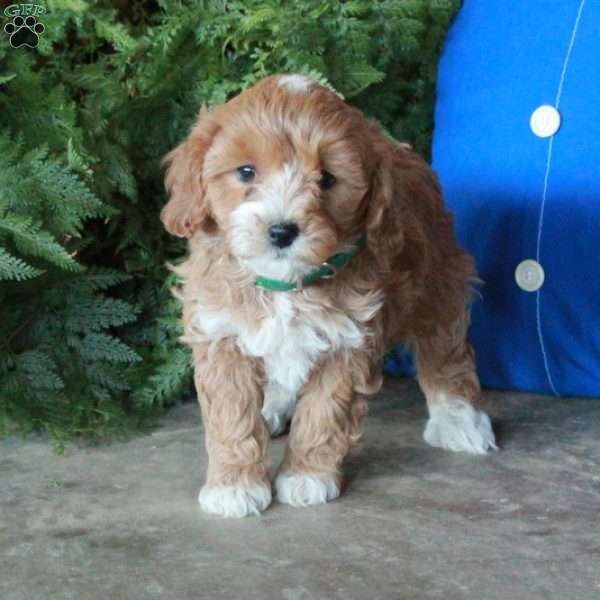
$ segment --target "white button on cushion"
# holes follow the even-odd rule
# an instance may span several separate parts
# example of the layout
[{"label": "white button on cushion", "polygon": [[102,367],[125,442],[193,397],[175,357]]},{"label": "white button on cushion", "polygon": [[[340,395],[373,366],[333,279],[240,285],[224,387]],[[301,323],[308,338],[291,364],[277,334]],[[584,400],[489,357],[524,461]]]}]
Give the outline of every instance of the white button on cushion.
[{"label": "white button on cushion", "polygon": [[534,134],[541,138],[546,138],[555,134],[561,126],[561,117],[559,112],[554,106],[548,105],[541,105],[532,114],[530,120],[530,126]]},{"label": "white button on cushion", "polygon": [[541,265],[534,260],[529,259],[521,262],[517,267],[515,273],[515,278],[518,285],[522,290],[529,292],[534,292],[541,288],[545,279],[545,274]]}]

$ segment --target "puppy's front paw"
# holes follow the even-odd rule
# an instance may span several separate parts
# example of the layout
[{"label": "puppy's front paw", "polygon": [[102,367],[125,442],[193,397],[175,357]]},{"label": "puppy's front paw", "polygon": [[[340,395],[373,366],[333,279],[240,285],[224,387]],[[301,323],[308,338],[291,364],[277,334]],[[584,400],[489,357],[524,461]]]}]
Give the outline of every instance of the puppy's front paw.
[{"label": "puppy's front paw", "polygon": [[258,484],[250,487],[236,486],[204,486],[200,491],[198,499],[202,509],[209,514],[232,518],[239,518],[252,515],[258,515],[270,505],[272,498],[271,490],[269,486]]},{"label": "puppy's front paw", "polygon": [[495,438],[488,415],[475,409],[469,404],[459,399],[449,399],[433,404],[429,409],[430,417],[424,432],[424,440],[430,445],[454,451],[461,451],[473,454],[486,454],[488,450],[497,450]]},{"label": "puppy's front paw", "polygon": [[275,482],[278,500],[283,503],[289,504],[296,507],[302,507],[317,504],[322,504],[335,499],[340,495],[340,488],[336,479],[331,477],[327,478],[304,474],[291,472],[284,472],[278,475]]}]

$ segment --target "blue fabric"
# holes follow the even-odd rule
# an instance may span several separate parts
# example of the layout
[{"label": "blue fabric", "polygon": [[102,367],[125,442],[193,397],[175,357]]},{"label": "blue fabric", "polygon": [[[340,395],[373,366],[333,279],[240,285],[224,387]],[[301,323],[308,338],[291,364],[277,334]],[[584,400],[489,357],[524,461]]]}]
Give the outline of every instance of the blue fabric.
[{"label": "blue fabric", "polygon": [[410,352],[403,346],[399,346],[389,353],[384,362],[384,373],[388,375],[397,376],[408,376],[412,377],[416,375],[416,373]]},{"label": "blue fabric", "polygon": [[[581,0],[533,0],[519,3],[518,10],[511,0],[489,2],[466,0],[450,31],[440,63],[432,164],[440,176],[447,204],[455,215],[457,235],[461,244],[475,256],[479,275],[485,282],[482,299],[473,306],[471,336],[476,351],[480,377],[484,386],[554,394],[600,396],[600,2],[585,2],[566,73],[559,109],[563,124],[552,139],[535,137],[529,126],[530,114],[541,104],[555,105],[561,74]],[[536,258],[540,219],[542,224],[539,260],[545,272],[545,283],[538,292],[525,292],[516,285],[514,273],[519,262]],[[549,144],[553,143],[545,204],[540,218]],[[405,369],[388,361],[388,371]]]}]

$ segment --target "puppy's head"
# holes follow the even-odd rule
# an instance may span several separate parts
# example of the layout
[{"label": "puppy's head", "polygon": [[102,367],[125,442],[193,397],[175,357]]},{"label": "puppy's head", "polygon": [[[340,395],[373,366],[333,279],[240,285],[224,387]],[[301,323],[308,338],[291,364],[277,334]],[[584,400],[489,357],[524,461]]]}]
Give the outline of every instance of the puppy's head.
[{"label": "puppy's head", "polygon": [[298,278],[343,247],[350,245],[366,233],[372,235],[382,223],[385,205],[390,203],[391,179],[385,169],[380,130],[328,89],[303,76],[280,75],[267,78],[227,103],[210,111],[203,110],[187,139],[167,156],[166,186],[171,198],[161,214],[167,231],[182,237],[191,237],[199,230],[222,234],[229,253],[254,273],[271,278],[290,279]]}]

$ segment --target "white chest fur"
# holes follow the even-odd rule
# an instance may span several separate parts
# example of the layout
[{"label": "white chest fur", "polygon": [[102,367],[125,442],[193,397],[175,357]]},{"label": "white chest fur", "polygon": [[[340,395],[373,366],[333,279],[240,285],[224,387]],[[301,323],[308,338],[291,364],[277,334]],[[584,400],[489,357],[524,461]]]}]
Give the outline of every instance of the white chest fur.
[{"label": "white chest fur", "polygon": [[263,359],[268,380],[291,393],[295,394],[308,378],[312,368],[322,353],[330,352],[343,347],[358,347],[363,343],[364,333],[360,324],[340,310],[325,309],[317,303],[297,302],[295,295],[283,294],[274,294],[265,301],[262,318],[257,322],[249,322],[243,313],[224,311],[207,310],[199,304],[193,319],[194,329],[203,340],[215,340],[234,336],[242,353]]}]

